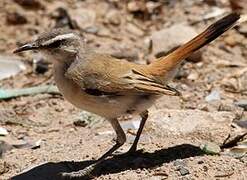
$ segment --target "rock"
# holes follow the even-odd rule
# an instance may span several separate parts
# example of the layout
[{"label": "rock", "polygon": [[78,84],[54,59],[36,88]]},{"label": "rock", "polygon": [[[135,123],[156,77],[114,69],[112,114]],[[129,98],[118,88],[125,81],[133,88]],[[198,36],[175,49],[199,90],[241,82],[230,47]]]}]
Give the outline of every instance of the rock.
[{"label": "rock", "polygon": [[176,166],[186,166],[186,165],[181,159],[177,159],[179,160],[174,161],[173,165]]},{"label": "rock", "polygon": [[247,119],[242,119],[240,120],[234,122],[239,126],[239,127],[247,129]]},{"label": "rock", "polygon": [[0,80],[3,79],[13,76],[26,69],[25,65],[20,61],[19,60],[19,59],[13,56],[6,56],[0,55]]},{"label": "rock", "polygon": [[179,166],[178,169],[179,173],[180,171],[181,176],[186,176],[184,175],[190,174],[189,170],[186,168],[182,166]]},{"label": "rock", "polygon": [[72,123],[76,126],[85,127],[88,125],[86,121],[82,120],[77,120]]},{"label": "rock", "polygon": [[8,132],[5,128],[1,127],[0,128],[0,136],[4,136],[8,135]]},{"label": "rock", "polygon": [[240,100],[236,102],[235,101],[235,105],[236,105],[242,108],[246,111],[247,111],[247,99],[243,99],[245,100]]},{"label": "rock", "polygon": [[79,114],[75,115],[74,120],[75,118],[74,123],[74,125],[77,126],[83,126],[81,127],[89,126],[93,126],[95,124],[101,122],[99,121],[103,121],[103,118],[92,113],[85,111],[80,112]]},{"label": "rock", "polygon": [[240,111],[239,114],[243,114],[243,109],[244,111],[243,107],[237,105],[238,102],[236,102],[233,104],[232,102],[228,103],[229,102],[223,102],[225,103],[221,103],[218,109],[218,111],[228,111],[235,112]]},{"label": "rock", "polygon": [[130,33],[137,36],[143,36],[144,34],[144,33],[140,28],[135,25],[131,23],[128,23],[126,26],[126,30]]},{"label": "rock", "polygon": [[204,162],[203,160],[200,160],[196,163],[201,164],[205,163]]},{"label": "rock", "polygon": [[198,73],[197,72],[193,72],[189,74],[187,78],[188,79],[194,81],[198,79],[199,77]]},{"label": "rock", "polygon": [[86,27],[84,30],[84,32],[92,34],[97,34],[99,32],[99,28],[96,26],[89,26],[91,27]]},{"label": "rock", "polygon": [[68,12],[65,8],[59,7],[53,11],[51,15],[55,20],[56,21],[55,28],[64,28],[68,27],[70,29],[75,29],[77,28],[75,22],[73,22]]},{"label": "rock", "polygon": [[241,51],[237,45],[240,44],[242,44],[245,38],[244,36],[238,33],[233,33],[232,31],[232,33],[224,38],[225,43],[230,46],[235,48],[231,48],[231,50],[230,51],[235,55],[239,57],[240,57],[242,53],[241,52]]},{"label": "rock", "polygon": [[209,142],[207,143],[202,145],[201,147],[202,151],[203,151],[207,154],[212,155],[216,155],[220,153],[221,151],[220,146],[215,143],[211,142]]},{"label": "rock", "polygon": [[99,136],[106,135],[114,135],[114,131],[113,131],[108,130],[108,131],[98,132],[95,134]]},{"label": "rock", "polygon": [[78,27],[83,30],[86,28],[87,28],[94,25],[96,18],[96,13],[93,11],[88,9],[84,9],[78,8],[80,9],[74,9],[68,12],[73,21],[74,20],[77,26]]},{"label": "rock", "polygon": [[191,173],[189,171],[186,167],[186,164],[181,160],[180,159],[176,160],[173,164],[173,165],[178,167],[177,168],[176,170],[180,172],[181,176],[184,176]]},{"label": "rock", "polygon": [[247,24],[245,23],[246,24],[241,24],[241,25],[238,30],[239,32],[240,33],[244,35],[246,38],[247,36]]},{"label": "rock", "polygon": [[165,137],[173,135],[184,136],[192,134],[196,135],[198,139],[208,140],[216,142],[222,143],[231,131],[231,124],[235,117],[234,113],[228,112],[208,112],[197,110],[183,110],[162,109],[158,110],[149,112],[149,121],[147,121],[146,127],[152,127],[153,133],[160,137]]},{"label": "rock", "polygon": [[151,52],[152,46],[152,39],[151,41],[150,37],[146,37],[143,42],[144,48],[146,53],[149,54]]},{"label": "rock", "polygon": [[10,141],[11,145],[15,148],[19,149],[26,148],[29,146],[28,142],[27,142],[23,140],[18,140],[14,141]]},{"label": "rock", "polygon": [[243,113],[244,109],[235,105],[231,103],[229,103],[223,102],[225,103],[221,103],[216,110],[221,111],[226,111],[234,113],[236,117],[236,119],[240,119],[243,115],[244,111]]},{"label": "rock", "polygon": [[114,57],[120,59],[126,59],[130,61],[133,61],[138,60],[139,56],[138,55],[138,51],[136,49],[128,47],[124,47],[116,46],[113,48],[111,48],[110,52],[109,50],[109,54],[110,54]]},{"label": "rock", "polygon": [[236,144],[236,145],[230,148],[231,149],[226,149],[223,153],[224,155],[228,155],[233,157],[236,158],[241,158],[245,156],[246,158],[247,156],[247,139],[245,137],[247,134],[247,133],[244,133],[241,138],[242,139],[238,139]]},{"label": "rock", "polygon": [[104,53],[109,54],[114,57],[120,59],[124,59],[130,61],[137,61],[139,58],[139,56],[137,48],[131,46],[127,44],[114,44],[116,45],[108,44],[102,44],[98,50],[96,51],[99,53]]},{"label": "rock", "polygon": [[239,145],[239,146],[232,148],[229,150],[228,150],[223,153],[224,155],[228,155],[233,157],[236,158],[241,158],[247,155],[247,146]]},{"label": "rock", "polygon": [[232,47],[236,45],[237,43],[237,41],[234,36],[227,36],[224,40],[226,44]]},{"label": "rock", "polygon": [[150,13],[151,14],[155,12],[155,11],[158,12],[155,10],[160,9],[161,6],[162,8],[162,3],[160,2],[148,1],[146,4],[146,8],[149,14]]},{"label": "rock", "polygon": [[34,66],[34,69],[35,73],[39,74],[43,74],[48,71],[48,63],[42,60],[38,61],[37,61]]},{"label": "rock", "polygon": [[205,97],[205,99],[207,102],[220,100],[221,99],[219,90],[212,90],[210,94],[209,95]]},{"label": "rock", "polygon": [[7,23],[11,25],[19,25],[26,24],[28,22],[25,16],[21,14],[18,12],[8,12],[6,18]]},{"label": "rock", "polygon": [[162,180],[167,179],[169,175],[167,174],[170,174],[166,172],[168,171],[166,165],[165,167],[163,166],[159,167],[158,167],[153,170],[155,171],[153,175],[156,176],[161,177],[163,178],[159,178],[159,180],[162,179]]},{"label": "rock", "polygon": [[40,148],[42,140],[41,139],[37,141],[33,141],[29,142],[30,148],[32,149],[36,149]]},{"label": "rock", "polygon": [[32,149],[36,149],[40,148],[42,140],[41,139],[37,140],[32,140],[27,137],[21,140],[9,140],[9,141],[12,146],[13,147],[18,149],[27,148]]},{"label": "rock", "polygon": [[[176,24],[168,28],[163,29],[159,31],[154,32],[151,36],[153,53],[156,57],[160,57],[166,55],[170,50],[175,49],[180,46],[187,42],[193,38],[197,35],[197,33],[194,28],[188,25],[184,24]],[[194,54],[187,59],[191,61],[196,62],[201,61],[202,57],[202,52],[200,51],[196,51],[198,52],[192,53]]]},{"label": "rock", "polygon": [[199,50],[193,53],[188,57],[186,59],[187,61],[195,63],[200,62],[202,59],[202,50]]},{"label": "rock", "polygon": [[132,12],[136,12],[141,11],[141,12],[146,11],[146,5],[144,1],[139,1],[133,0],[135,1],[130,1],[127,5],[127,7],[128,11]]},{"label": "rock", "polygon": [[[176,73],[174,78],[180,80],[183,78],[187,78],[189,76],[190,72],[189,71],[184,69],[185,68],[180,67],[177,73]],[[183,85],[185,84],[181,85],[181,86],[185,86]]]},{"label": "rock", "polygon": [[48,71],[48,62],[45,61],[43,57],[39,54],[35,56],[34,55],[33,62],[33,71],[38,74],[43,74]]},{"label": "rock", "polygon": [[224,89],[228,91],[235,92],[243,92],[247,90],[247,71],[244,75],[240,75],[240,77],[236,78],[227,78],[223,79],[223,81],[221,82]]},{"label": "rock", "polygon": [[106,19],[108,20],[108,22],[114,25],[119,25],[121,22],[121,16],[117,10],[113,10],[109,11],[106,15]]},{"label": "rock", "polygon": [[44,8],[44,7],[40,2],[39,0],[14,0],[16,3],[26,8],[33,9],[37,9]]},{"label": "rock", "polygon": [[203,16],[203,19],[206,20],[216,18],[223,15],[226,11],[226,9],[217,7],[216,6],[210,9],[210,12],[209,12]]}]

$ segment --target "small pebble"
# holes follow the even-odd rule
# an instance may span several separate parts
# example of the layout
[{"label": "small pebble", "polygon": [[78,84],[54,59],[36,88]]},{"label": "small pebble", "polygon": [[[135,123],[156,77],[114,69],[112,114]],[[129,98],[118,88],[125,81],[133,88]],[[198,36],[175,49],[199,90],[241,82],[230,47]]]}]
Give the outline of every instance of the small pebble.
[{"label": "small pebble", "polygon": [[172,164],[175,166],[186,166],[186,164],[181,160],[177,160]]},{"label": "small pebble", "polygon": [[203,164],[205,162],[201,160],[197,162],[199,163],[197,164]]},{"label": "small pebble", "polygon": [[43,74],[48,71],[48,63],[42,60],[37,61],[34,65],[34,71],[38,74]]},{"label": "small pebble", "polygon": [[186,176],[184,175],[190,174],[189,170],[182,166],[179,166],[177,170],[180,172],[181,176]]},{"label": "small pebble", "polygon": [[128,23],[126,26],[126,30],[130,33],[137,36],[143,36],[144,34],[144,33],[140,28],[135,25],[131,23]]},{"label": "small pebble", "polygon": [[84,32],[92,34],[95,34],[99,32],[99,28],[95,26],[90,26],[86,28],[85,27]]},{"label": "small pebble", "polygon": [[201,146],[202,152],[203,150],[206,154],[213,155],[219,154],[221,151],[220,146],[215,143],[211,142],[209,142]]},{"label": "small pebble", "polygon": [[245,100],[240,100],[236,102],[235,101],[235,105],[236,105],[244,109],[245,110],[247,110],[247,99]]},{"label": "small pebble", "polygon": [[41,139],[39,140],[32,143],[34,144],[30,143],[30,148],[32,149],[36,149],[40,148],[42,140]]},{"label": "small pebble", "polygon": [[193,72],[189,74],[187,78],[188,79],[194,81],[198,79],[199,77],[198,73],[194,72],[193,74]]},{"label": "small pebble", "polygon": [[114,25],[119,25],[121,22],[121,16],[118,11],[114,10],[113,10],[109,12],[108,12],[106,16],[107,19],[109,23],[113,24]]},{"label": "small pebble", "polygon": [[146,6],[144,1],[130,1],[127,5],[127,7],[128,11],[133,12],[141,11],[145,11],[146,10]]},{"label": "small pebble", "polygon": [[245,36],[247,36],[247,24],[241,24],[241,25],[238,30],[239,32]]},{"label": "small pebble", "polygon": [[15,2],[22,6],[26,8],[33,9],[35,9],[44,8],[42,4],[41,4],[39,0],[14,0]]},{"label": "small pebble", "polygon": [[8,135],[8,132],[5,128],[1,127],[0,128],[0,136],[4,136]]},{"label": "small pebble", "polygon": [[7,15],[6,20],[8,24],[15,25],[19,25],[26,24],[28,22],[25,16],[17,12],[11,12],[7,13]]},{"label": "small pebble", "polygon": [[114,132],[109,130],[109,131],[98,132],[95,134],[100,136],[103,135],[110,135],[114,134]]},{"label": "small pebble", "polygon": [[219,100],[221,99],[219,90],[212,90],[210,94],[209,95],[205,97],[205,99],[207,102]]}]

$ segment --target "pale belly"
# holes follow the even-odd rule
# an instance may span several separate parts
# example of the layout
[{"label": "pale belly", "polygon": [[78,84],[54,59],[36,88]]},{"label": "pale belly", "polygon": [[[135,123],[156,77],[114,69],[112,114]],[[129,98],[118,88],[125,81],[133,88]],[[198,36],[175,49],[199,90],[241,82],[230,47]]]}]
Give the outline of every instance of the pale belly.
[{"label": "pale belly", "polygon": [[153,97],[147,96],[132,96],[132,95],[116,97],[101,96],[97,96],[89,95],[84,92],[78,87],[77,88],[75,84],[73,88],[67,89],[63,88],[58,86],[58,87],[65,98],[67,100],[74,105],[79,108],[99,115],[103,117],[110,118],[115,118],[127,113],[136,114],[137,114],[149,108],[154,102],[157,98],[158,97],[151,96]]}]

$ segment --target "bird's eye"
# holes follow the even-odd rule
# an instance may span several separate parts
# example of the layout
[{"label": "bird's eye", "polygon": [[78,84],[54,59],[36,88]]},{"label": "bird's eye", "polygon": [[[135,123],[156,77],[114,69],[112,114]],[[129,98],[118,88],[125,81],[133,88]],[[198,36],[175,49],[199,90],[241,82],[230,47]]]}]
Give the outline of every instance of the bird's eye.
[{"label": "bird's eye", "polygon": [[54,42],[53,42],[46,46],[46,47],[51,48],[57,48],[61,46],[63,42],[63,40],[58,40]]}]

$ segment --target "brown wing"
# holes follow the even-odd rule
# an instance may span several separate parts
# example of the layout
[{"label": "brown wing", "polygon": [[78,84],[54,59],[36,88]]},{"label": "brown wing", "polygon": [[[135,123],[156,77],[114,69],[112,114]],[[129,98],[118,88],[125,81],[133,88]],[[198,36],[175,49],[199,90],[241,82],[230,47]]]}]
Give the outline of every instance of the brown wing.
[{"label": "brown wing", "polygon": [[133,68],[132,71],[131,75],[125,77],[123,78],[127,78],[132,82],[133,82],[134,89],[137,91],[149,93],[154,94],[158,94],[171,95],[175,96],[180,95],[180,92],[176,90],[176,89],[164,84],[156,78],[146,74],[142,70],[142,69]]},{"label": "brown wing", "polygon": [[104,95],[137,93],[163,94],[172,95],[179,95],[178,91],[168,86],[163,84],[153,77],[149,77],[143,70],[144,65],[139,65],[122,60],[116,59],[109,55],[103,54],[94,54],[89,55],[83,59],[78,59],[73,62],[65,74],[67,78],[71,79],[83,89],[87,92],[88,91],[93,95]]}]

